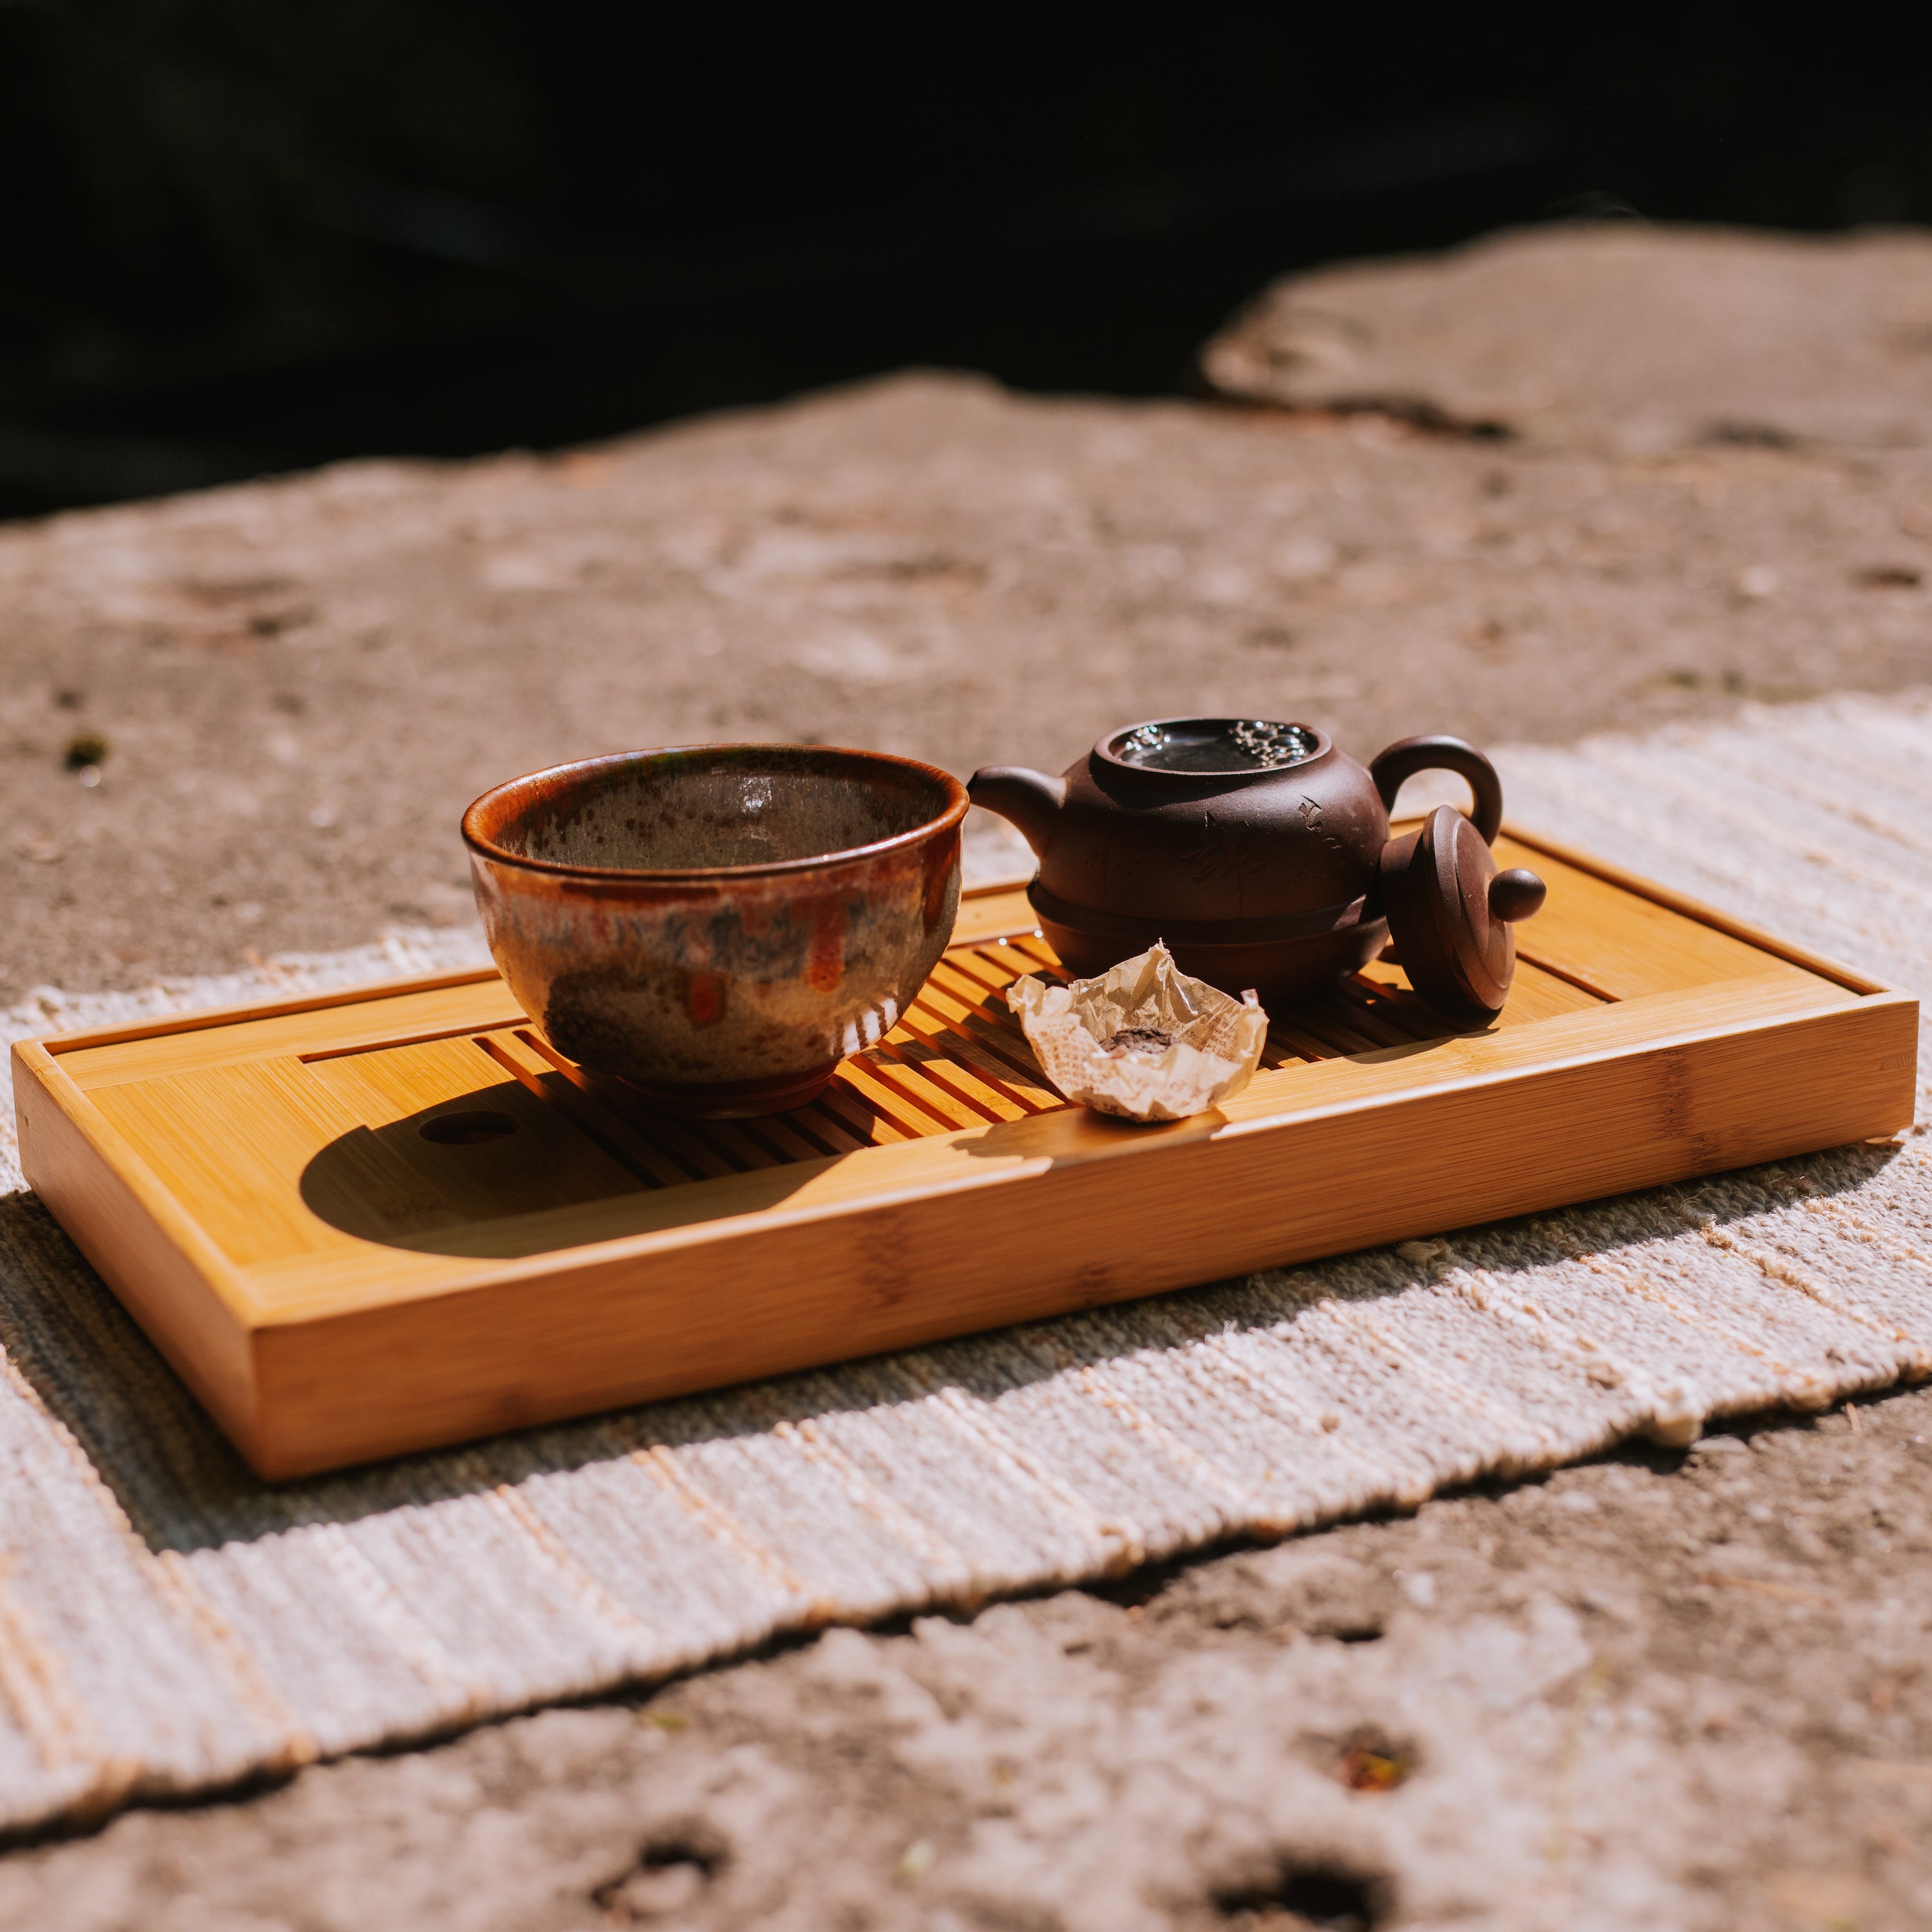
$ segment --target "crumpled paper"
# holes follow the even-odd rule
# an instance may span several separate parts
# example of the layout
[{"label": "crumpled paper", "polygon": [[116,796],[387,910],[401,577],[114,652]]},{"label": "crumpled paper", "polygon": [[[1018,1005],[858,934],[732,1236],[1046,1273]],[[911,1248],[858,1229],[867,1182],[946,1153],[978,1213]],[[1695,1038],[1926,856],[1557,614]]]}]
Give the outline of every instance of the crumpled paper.
[{"label": "crumpled paper", "polygon": [[1107,1113],[1142,1121],[1176,1120],[1208,1112],[1245,1087],[1257,1067],[1266,1035],[1267,1017],[1251,990],[1239,1000],[1179,971],[1163,942],[1095,978],[1057,986],[1031,976],[1010,985],[1006,997],[1047,1076],[1066,1098]]}]

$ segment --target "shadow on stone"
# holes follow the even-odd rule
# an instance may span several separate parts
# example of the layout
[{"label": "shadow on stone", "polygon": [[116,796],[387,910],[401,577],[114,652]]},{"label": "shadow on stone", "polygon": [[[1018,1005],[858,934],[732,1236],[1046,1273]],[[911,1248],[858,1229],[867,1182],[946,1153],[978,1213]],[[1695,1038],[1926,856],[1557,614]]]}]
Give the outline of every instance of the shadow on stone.
[{"label": "shadow on stone", "polygon": [[634,1866],[619,1876],[593,1889],[590,1902],[602,1910],[609,1923],[658,1922],[680,1918],[698,1906],[725,1862],[724,1848],[708,1833],[693,1832],[656,1837],[645,1843]]},{"label": "shadow on stone", "polygon": [[1228,1925],[1256,1932],[1300,1932],[1300,1928],[1318,1928],[1318,1932],[1372,1932],[1386,1922],[1393,1906],[1392,1888],[1385,1878],[1323,1862],[1304,1862],[1285,1855],[1272,1874],[1256,1882],[1216,1889],[1211,1900]]}]

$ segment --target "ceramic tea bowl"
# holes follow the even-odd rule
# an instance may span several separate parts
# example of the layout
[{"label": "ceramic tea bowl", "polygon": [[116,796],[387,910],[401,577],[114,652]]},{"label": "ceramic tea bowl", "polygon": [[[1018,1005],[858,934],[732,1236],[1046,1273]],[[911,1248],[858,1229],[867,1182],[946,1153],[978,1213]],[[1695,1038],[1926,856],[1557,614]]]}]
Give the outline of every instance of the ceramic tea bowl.
[{"label": "ceramic tea bowl", "polygon": [[727,744],[664,748],[585,760],[514,780],[482,795],[462,820],[478,903],[494,957],[512,992],[556,1051],[594,1073],[618,1077],[664,1108],[704,1118],[759,1115],[803,1105],[824,1088],[841,1058],[880,1039],[910,1003],[951,938],[958,894],[964,788],[939,769],[886,754],[817,747]]}]

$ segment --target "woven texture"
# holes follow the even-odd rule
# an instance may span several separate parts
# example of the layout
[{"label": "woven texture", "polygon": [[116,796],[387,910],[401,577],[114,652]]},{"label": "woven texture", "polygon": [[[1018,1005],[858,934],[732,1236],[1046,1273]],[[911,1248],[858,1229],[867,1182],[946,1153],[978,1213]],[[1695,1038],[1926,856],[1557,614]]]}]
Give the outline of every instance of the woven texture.
[{"label": "woven texture", "polygon": [[[1072,1581],[1234,1536],[1277,1534],[1490,1474],[1550,1466],[1641,1430],[1682,1441],[1710,1415],[1781,1403],[1808,1408],[1932,1370],[1932,1177],[1922,1126],[1894,1148],[1864,1147],[812,1374],[277,1488],[253,1480],[34,1201],[0,1173],[0,1822],[16,1827],[415,1736],[703,1663],[784,1630]],[[1911,988],[1932,969],[1932,704],[1845,700],[1754,715],[1731,727],[1519,753],[1505,760],[1513,815]],[[40,995],[8,1018],[14,1035],[430,968],[471,955],[473,938],[419,935],[361,952],[106,999]]]}]

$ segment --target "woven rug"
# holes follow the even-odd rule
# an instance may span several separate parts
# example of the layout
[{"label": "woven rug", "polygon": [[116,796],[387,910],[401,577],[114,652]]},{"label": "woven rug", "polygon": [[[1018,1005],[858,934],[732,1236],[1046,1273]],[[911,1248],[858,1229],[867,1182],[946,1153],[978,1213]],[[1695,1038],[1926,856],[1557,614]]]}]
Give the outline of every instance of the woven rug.
[{"label": "woven rug", "polygon": [[[1932,1370],[1932,1176],[1922,1126],[1894,1148],[1864,1147],[895,1356],[280,1487],[256,1482],[230,1451],[0,1156],[0,1823],[16,1828],[452,1727],[724,1658],[780,1631],[1077,1580],[1233,1537],[1273,1537],[1484,1476],[1553,1466],[1640,1431],[1684,1442],[1712,1416],[1781,1403],[1809,1408]],[[1843,700],[1756,713],[1730,727],[1517,753],[1506,760],[1512,814],[1909,987],[1932,979],[1932,700]],[[39,995],[8,1018],[14,1035],[430,968],[473,954],[473,938],[394,939],[382,947],[109,999]]]}]

